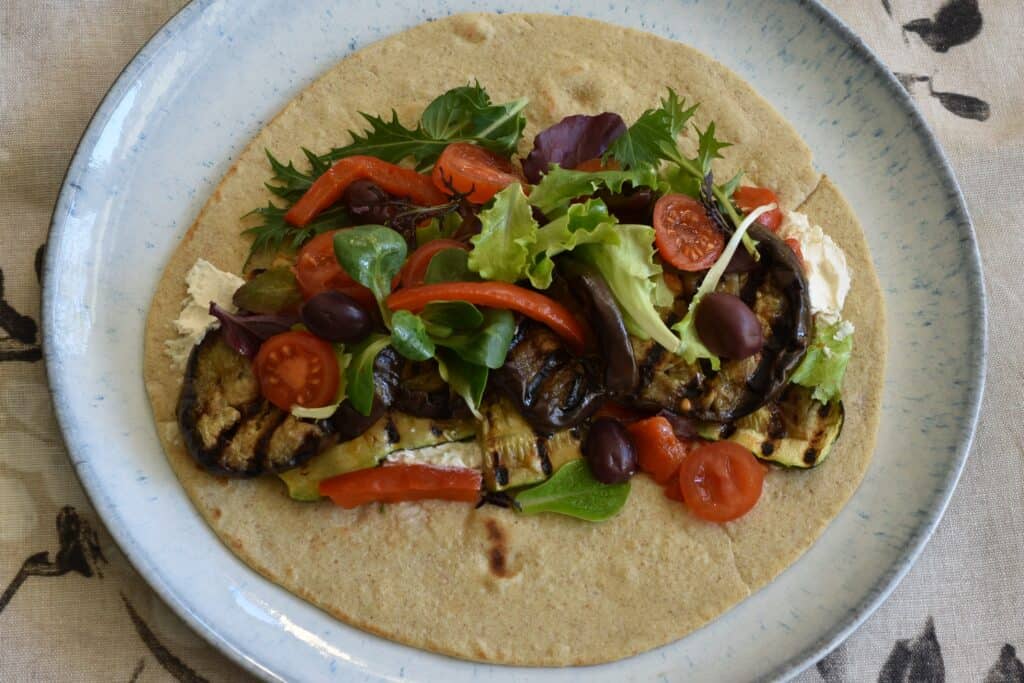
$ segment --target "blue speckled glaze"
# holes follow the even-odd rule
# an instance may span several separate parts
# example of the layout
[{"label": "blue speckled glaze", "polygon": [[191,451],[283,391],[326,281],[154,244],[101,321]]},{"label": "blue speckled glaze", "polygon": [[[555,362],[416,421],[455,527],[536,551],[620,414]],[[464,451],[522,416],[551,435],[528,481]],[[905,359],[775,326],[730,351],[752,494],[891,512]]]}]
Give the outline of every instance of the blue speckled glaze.
[{"label": "blue speckled glaze", "polygon": [[409,0],[295,3],[283,23],[279,4],[266,0],[194,1],[162,29],[128,66],[99,108],[74,157],[54,214],[45,270],[43,322],[47,363],[59,418],[77,472],[119,545],[159,594],[200,633],[258,676],[280,680],[578,681],[581,670],[528,670],[466,663],[400,646],[349,628],[256,575],[222,546],[191,506],[160,451],[141,381],[142,334],[147,307],[162,266],[234,157],[275,112],[330,65],[354,49],[421,21],[459,11],[547,11],[581,14],[665,35],[701,48],[745,77],[792,122],[814,151],[817,163],[841,188],[862,221],[886,295],[890,348],[878,449],[863,485],[813,548],[776,581],[702,630],[676,643],[622,662],[585,669],[586,680],[748,680],[792,676],[845,636],[887,596],[920,551],[944,510],[965,460],[980,402],[985,358],[985,308],[977,248],[963,201],[944,157],[904,92],[862,42],[819,5],[808,2],[630,2],[450,0],[429,5]]}]

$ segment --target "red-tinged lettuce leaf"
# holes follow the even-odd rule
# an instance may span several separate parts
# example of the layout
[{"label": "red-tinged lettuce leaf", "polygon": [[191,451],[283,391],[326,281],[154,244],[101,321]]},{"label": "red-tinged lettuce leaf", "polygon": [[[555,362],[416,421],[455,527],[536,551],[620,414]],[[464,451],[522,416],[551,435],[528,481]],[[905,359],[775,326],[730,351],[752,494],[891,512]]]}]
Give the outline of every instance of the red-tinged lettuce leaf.
[{"label": "red-tinged lettuce leaf", "polygon": [[299,322],[299,317],[292,315],[253,315],[233,314],[211,301],[209,313],[220,321],[224,340],[230,347],[246,357],[254,357],[263,341],[274,335],[288,331],[291,327]]},{"label": "red-tinged lettuce leaf", "polygon": [[575,115],[564,118],[558,123],[541,132],[536,136],[533,149],[522,164],[527,179],[532,183],[537,183],[552,163],[567,168],[572,168],[585,161],[599,157],[628,129],[620,115],[610,112],[605,112],[598,115]]}]

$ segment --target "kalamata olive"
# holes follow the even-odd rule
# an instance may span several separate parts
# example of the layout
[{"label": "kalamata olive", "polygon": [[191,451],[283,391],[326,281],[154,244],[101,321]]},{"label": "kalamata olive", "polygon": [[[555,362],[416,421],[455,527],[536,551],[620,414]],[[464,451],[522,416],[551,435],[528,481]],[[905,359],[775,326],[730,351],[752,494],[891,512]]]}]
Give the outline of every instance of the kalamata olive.
[{"label": "kalamata olive", "polygon": [[627,481],[636,473],[638,468],[636,451],[626,430],[617,420],[602,418],[595,421],[592,425],[586,441],[584,453],[592,473],[597,480],[606,484],[615,484]]},{"label": "kalamata olive", "polygon": [[370,316],[355,300],[338,291],[326,291],[312,297],[303,304],[301,311],[301,319],[310,332],[327,341],[348,343],[360,341],[371,332],[372,322]]},{"label": "kalamata olive", "polygon": [[343,201],[356,224],[384,224],[396,214],[396,208],[387,203],[391,198],[389,194],[372,182],[367,180],[359,180],[350,184],[346,189],[343,195]]},{"label": "kalamata olive", "polygon": [[718,292],[714,292],[705,296],[700,303],[696,312],[695,323],[697,332],[704,345],[713,353],[726,359],[744,359],[760,351],[765,343],[759,320],[750,308],[736,295]]}]

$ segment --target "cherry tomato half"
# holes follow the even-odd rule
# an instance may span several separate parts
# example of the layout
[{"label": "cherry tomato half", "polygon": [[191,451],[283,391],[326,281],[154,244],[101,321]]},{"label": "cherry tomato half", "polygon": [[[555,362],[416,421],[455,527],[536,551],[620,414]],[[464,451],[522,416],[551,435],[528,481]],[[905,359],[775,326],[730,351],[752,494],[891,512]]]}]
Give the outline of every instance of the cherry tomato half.
[{"label": "cherry tomato half", "polygon": [[512,183],[524,182],[516,172],[510,160],[475,145],[467,143],[452,143],[446,147],[435,164],[432,176],[434,184],[438,189],[447,194],[452,194],[452,189],[463,194],[468,193],[468,200],[474,203],[482,204],[488,201],[497,193]]},{"label": "cherry tomato half", "polygon": [[761,496],[765,471],[764,467],[749,450],[733,442],[719,441],[703,445],[688,453],[679,470],[680,491],[687,508],[697,516],[708,521],[723,522],[737,519],[752,509]]},{"label": "cherry tomato half", "polygon": [[667,194],[659,198],[654,207],[653,224],[655,231],[655,244],[662,258],[676,268],[686,271],[701,271],[711,267],[723,251],[725,243],[724,236],[708,216],[704,208],[697,200],[682,194]]},{"label": "cherry tomato half", "polygon": [[340,374],[335,353],[330,344],[305,331],[289,331],[271,337],[262,344],[254,360],[254,370],[263,396],[276,406],[288,412],[295,404],[307,408],[321,407],[329,404],[334,400],[339,386]]},{"label": "cherry tomato half", "polygon": [[[778,204],[778,198],[774,191],[768,188],[749,186],[741,186],[733,193],[733,200],[739,209],[745,214],[759,207],[773,203]],[[782,210],[777,208],[760,215],[756,221],[773,232],[777,232],[783,218]]]},{"label": "cherry tomato half", "polygon": [[435,239],[424,244],[415,250],[409,257],[400,272],[402,287],[412,287],[424,284],[424,279],[431,260],[440,251],[453,248],[465,250],[470,249],[466,243],[450,239]]},{"label": "cherry tomato half", "polygon": [[367,310],[375,310],[377,305],[372,292],[358,283],[342,269],[335,255],[333,243],[334,236],[338,230],[320,233],[300,249],[294,269],[297,281],[304,298],[308,299],[325,291],[339,291],[358,302]]}]

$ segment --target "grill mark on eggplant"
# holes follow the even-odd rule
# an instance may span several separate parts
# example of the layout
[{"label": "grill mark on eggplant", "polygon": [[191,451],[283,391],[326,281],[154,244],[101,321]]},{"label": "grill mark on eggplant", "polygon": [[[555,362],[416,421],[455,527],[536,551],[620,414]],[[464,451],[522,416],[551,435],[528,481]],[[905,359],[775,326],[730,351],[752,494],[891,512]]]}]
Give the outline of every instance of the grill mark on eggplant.
[{"label": "grill mark on eggplant", "polygon": [[287,416],[282,412],[278,414],[273,415],[274,421],[270,427],[264,429],[256,443],[254,450],[254,457],[258,462],[263,463],[270,464],[269,455],[269,443],[277,429],[285,420]]},{"label": "grill mark on eggplant", "polygon": [[813,447],[806,450],[803,456],[804,462],[809,465],[813,465],[817,458],[817,450]]},{"label": "grill mark on eggplant", "polygon": [[532,406],[536,401],[538,391],[560,364],[562,360],[557,350],[547,355],[540,369],[527,385],[524,398],[526,406]]},{"label": "grill mark on eggplant", "polygon": [[[323,445],[337,438],[309,419],[301,421],[314,427],[297,445],[280,454],[275,463],[270,458],[270,442],[290,415],[259,398],[248,361],[223,344],[220,331],[213,331],[193,349],[186,367],[185,379],[177,405],[176,415],[186,449],[199,466],[216,475],[232,477],[251,477],[268,472],[279,472],[299,466],[315,455]],[[199,431],[200,421],[205,417],[217,421],[216,404],[223,411],[238,411],[239,417],[216,434],[213,446],[207,447]],[[229,452],[236,438],[252,439],[252,445],[239,446],[234,454]],[[232,396],[243,401],[234,406],[228,402]],[[256,395],[249,400],[250,390]]]},{"label": "grill mark on eggplant", "polygon": [[639,388],[646,388],[653,380],[654,372],[655,368],[665,354],[665,349],[659,344],[653,343],[644,358],[639,364],[640,376]]},{"label": "grill mark on eggplant", "polygon": [[431,422],[430,427],[430,431],[433,436],[439,437],[443,434],[443,430],[435,423]]}]

